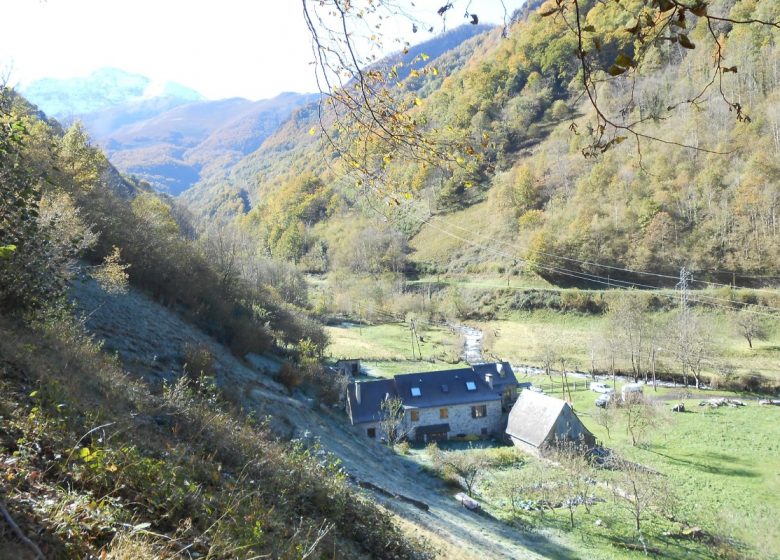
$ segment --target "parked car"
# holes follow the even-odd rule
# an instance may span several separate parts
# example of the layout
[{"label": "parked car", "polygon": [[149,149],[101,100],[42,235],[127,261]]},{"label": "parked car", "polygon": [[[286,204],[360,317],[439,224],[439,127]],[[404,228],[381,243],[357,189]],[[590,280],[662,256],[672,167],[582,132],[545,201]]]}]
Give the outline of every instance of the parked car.
[{"label": "parked car", "polygon": [[600,382],[590,382],[590,390],[599,393],[605,394],[614,392],[614,389],[606,383]]},{"label": "parked car", "polygon": [[595,400],[595,404],[599,407],[604,408],[611,402],[612,398],[612,393],[603,393]]}]

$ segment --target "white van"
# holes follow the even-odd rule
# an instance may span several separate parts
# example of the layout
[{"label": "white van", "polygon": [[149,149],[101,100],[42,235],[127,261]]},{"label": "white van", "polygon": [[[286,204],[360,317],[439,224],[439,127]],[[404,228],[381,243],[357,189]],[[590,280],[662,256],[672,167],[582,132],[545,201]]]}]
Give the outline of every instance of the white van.
[{"label": "white van", "polygon": [[643,392],[643,384],[637,383],[628,383],[622,387],[621,393],[622,399],[624,402],[629,399],[634,398],[640,398]]}]

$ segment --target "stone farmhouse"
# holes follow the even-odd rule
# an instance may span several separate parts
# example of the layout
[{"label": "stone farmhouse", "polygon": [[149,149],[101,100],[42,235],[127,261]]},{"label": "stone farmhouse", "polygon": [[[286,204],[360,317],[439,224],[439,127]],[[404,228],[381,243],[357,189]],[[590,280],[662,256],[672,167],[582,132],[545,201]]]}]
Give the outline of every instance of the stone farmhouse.
[{"label": "stone farmhouse", "polygon": [[510,411],[506,431],[514,445],[522,450],[541,457],[551,448],[564,441],[576,442],[591,450],[595,445],[596,439],[581,422],[568,403],[562,400],[529,390],[524,389]]},{"label": "stone farmhouse", "polygon": [[456,437],[503,434],[506,424],[507,415],[516,397],[518,384],[510,365],[506,362],[474,364],[469,368],[397,375],[391,379],[349,383],[347,394],[347,412],[353,425],[358,426],[369,438],[386,437],[381,431],[382,402],[388,399],[399,398],[403,404],[404,412],[402,427],[409,439],[420,442],[438,441]]}]

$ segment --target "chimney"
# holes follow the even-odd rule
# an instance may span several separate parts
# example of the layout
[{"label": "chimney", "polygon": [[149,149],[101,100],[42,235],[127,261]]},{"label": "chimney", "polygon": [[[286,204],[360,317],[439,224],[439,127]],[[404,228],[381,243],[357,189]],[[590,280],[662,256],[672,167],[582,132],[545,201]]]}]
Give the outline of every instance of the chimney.
[{"label": "chimney", "polygon": [[485,380],[492,391],[493,388],[493,375],[490,373],[486,373],[485,376]]},{"label": "chimney", "polygon": [[506,373],[503,363],[498,363],[496,364],[496,368],[498,373],[500,377],[504,377]]},{"label": "chimney", "polygon": [[355,382],[355,399],[358,404],[362,403],[361,402],[361,383],[359,382]]}]

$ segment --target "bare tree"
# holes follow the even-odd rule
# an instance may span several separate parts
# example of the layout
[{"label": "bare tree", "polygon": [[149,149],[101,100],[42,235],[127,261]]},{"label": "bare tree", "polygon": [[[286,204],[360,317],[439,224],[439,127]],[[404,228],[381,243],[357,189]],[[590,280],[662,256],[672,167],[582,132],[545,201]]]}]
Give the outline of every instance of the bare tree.
[{"label": "bare tree", "polygon": [[613,396],[603,408],[598,408],[595,414],[595,420],[598,425],[604,428],[607,434],[607,437],[611,439],[611,430],[614,426],[616,421],[616,398]]},{"label": "bare tree", "polygon": [[765,324],[757,313],[755,313],[753,308],[749,307],[734,314],[734,323],[739,334],[747,340],[750,349],[752,349],[753,340],[766,340],[768,336]]},{"label": "bare tree", "polygon": [[407,420],[403,403],[401,399],[397,397],[391,397],[383,400],[380,406],[380,419],[379,424],[380,430],[386,439],[388,446],[392,447],[397,443],[406,438],[411,429]]},{"label": "bare tree", "polygon": [[667,326],[667,337],[670,349],[680,365],[684,383],[687,387],[689,375],[693,375],[696,389],[700,387],[703,368],[707,360],[711,358],[714,352],[711,325],[700,313],[690,310],[682,310],[671,319]]},{"label": "bare tree", "polygon": [[633,379],[636,383],[642,374],[642,355],[647,342],[649,326],[647,315],[648,298],[646,294],[629,291],[622,291],[615,294],[609,304],[607,316],[617,340],[622,348],[629,356],[632,368]]},{"label": "bare tree", "polygon": [[571,529],[575,526],[574,514],[577,506],[582,505],[588,509],[591,498],[591,469],[589,460],[587,456],[587,447],[583,442],[567,440],[557,442],[546,457],[558,465],[560,475],[556,481],[556,486],[558,497],[556,501],[568,510]]},{"label": "bare tree", "polygon": [[674,497],[671,484],[661,475],[638,464],[613,455],[609,460],[608,467],[614,470],[616,476],[612,486],[612,494],[616,505],[630,513],[637,534],[641,536],[642,521],[647,519],[651,514],[669,511],[673,507]]},{"label": "bare tree", "polygon": [[559,358],[557,350],[553,346],[548,343],[544,343],[541,348],[537,357],[537,359],[541,365],[542,368],[552,383],[552,376],[551,376],[555,363]]},{"label": "bare tree", "polygon": [[650,431],[660,426],[663,422],[665,418],[662,413],[661,408],[653,402],[646,400],[642,393],[627,393],[625,400],[619,408],[622,417],[625,423],[627,433],[631,436],[632,445],[636,446],[644,442],[645,438]]},{"label": "bare tree", "polygon": [[453,451],[439,452],[436,456],[435,467],[446,475],[454,476],[467,492],[469,496],[472,496],[476,485],[479,479],[489,464],[488,460],[477,450],[470,450],[468,451]]}]

